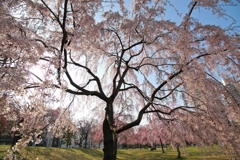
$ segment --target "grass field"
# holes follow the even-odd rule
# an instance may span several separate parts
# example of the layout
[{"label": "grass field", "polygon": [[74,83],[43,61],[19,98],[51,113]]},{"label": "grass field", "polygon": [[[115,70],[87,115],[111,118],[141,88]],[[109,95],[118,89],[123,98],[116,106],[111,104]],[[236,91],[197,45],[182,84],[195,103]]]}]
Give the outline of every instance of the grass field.
[{"label": "grass field", "polygon": [[[75,149],[71,148],[67,149],[63,148],[56,148],[50,147],[52,148],[40,147],[28,147],[20,153],[24,160],[80,160],[103,160],[103,151],[99,149]],[[120,160],[173,160],[177,160],[177,151],[172,149],[165,149],[166,153],[162,153],[159,148],[153,152],[148,149],[119,149],[118,151],[117,158]],[[228,158],[219,153],[212,154],[209,148],[203,155],[198,148],[194,147],[189,147],[185,148],[181,148],[181,152],[182,156],[181,160],[198,160],[202,159],[217,160],[227,160]],[[3,159],[7,152],[10,146],[4,145],[0,145],[0,159]]]}]

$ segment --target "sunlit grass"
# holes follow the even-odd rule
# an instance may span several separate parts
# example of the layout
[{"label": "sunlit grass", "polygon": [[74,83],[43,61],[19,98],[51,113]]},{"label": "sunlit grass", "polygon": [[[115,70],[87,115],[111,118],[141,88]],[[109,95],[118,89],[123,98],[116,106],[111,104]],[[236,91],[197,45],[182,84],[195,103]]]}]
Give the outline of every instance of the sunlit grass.
[{"label": "sunlit grass", "polygon": [[[104,153],[100,150],[86,149],[62,148],[58,148],[50,147],[49,148],[45,147],[27,147],[22,151],[20,153],[21,157],[25,158],[23,159],[26,160],[37,160],[35,159],[42,160],[87,160],[102,160],[103,154]],[[8,148],[9,150],[9,146],[4,145],[0,145],[0,160],[1,158],[2,160],[7,153]]]},{"label": "sunlit grass", "polygon": [[[169,148],[170,149],[165,149],[165,153],[162,153],[161,149],[159,147],[157,150],[153,151],[151,151],[147,149],[141,149],[119,150],[118,153],[118,159],[121,160],[155,160],[159,159],[164,160],[177,160],[177,151]],[[183,157],[178,159],[185,160],[201,160],[205,159],[218,160],[225,160],[229,158],[220,153],[216,154],[217,153],[214,154],[210,149],[204,153],[200,151],[197,147],[188,147],[184,148],[181,148],[181,157]]]},{"label": "sunlit grass", "polygon": [[[100,149],[87,149],[61,148],[57,148],[49,147],[51,148],[43,147],[28,147],[20,153],[22,157],[26,160],[37,160],[35,159],[42,160],[83,160],[103,160],[103,151]],[[148,149],[119,149],[117,155],[118,160],[161,160],[177,160],[177,151],[170,148],[165,149],[165,153],[162,153],[161,149],[159,148],[153,152]],[[195,147],[187,147],[185,148],[181,148],[181,153],[182,157],[181,160],[198,160],[202,159],[219,160],[227,160],[229,157],[223,155],[220,150],[216,147],[214,148],[215,152],[209,147],[205,148],[204,152],[201,152],[199,148]],[[7,152],[10,146],[4,145],[0,145],[0,159],[3,159]]]}]

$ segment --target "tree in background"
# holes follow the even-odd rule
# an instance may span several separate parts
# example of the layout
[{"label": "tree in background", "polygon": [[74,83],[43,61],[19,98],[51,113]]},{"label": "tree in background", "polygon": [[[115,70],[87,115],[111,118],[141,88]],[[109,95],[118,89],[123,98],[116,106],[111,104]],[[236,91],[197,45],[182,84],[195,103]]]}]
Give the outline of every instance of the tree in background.
[{"label": "tree in background", "polygon": [[144,124],[144,126],[140,126],[137,131],[136,136],[136,138],[137,136],[139,140],[138,141],[139,145],[140,143],[140,148],[143,146],[150,146],[149,138],[148,138],[147,134],[149,133],[147,128]]},{"label": "tree in background", "polygon": [[170,133],[168,128],[167,127],[164,123],[164,121],[160,121],[156,120],[151,123],[147,125],[146,126],[147,131],[149,132],[148,136],[152,146],[154,145],[152,144],[160,144],[162,152],[162,153],[166,152],[164,150],[164,145],[170,144],[171,139],[170,136],[171,133]]},{"label": "tree in background", "polygon": [[63,139],[66,144],[66,147],[69,148],[70,148],[70,147],[72,143],[72,138],[73,138],[75,133],[71,130],[70,126],[66,126],[68,127],[64,129],[63,134]]},{"label": "tree in background", "polygon": [[95,148],[100,148],[102,143],[103,143],[103,136],[102,123],[100,122],[96,123],[95,123],[91,133],[91,140],[93,144],[93,146],[97,147]]},{"label": "tree in background", "polygon": [[134,129],[135,128],[132,128],[124,132],[122,132],[122,133],[118,135],[117,140],[118,145],[122,146],[122,148],[127,148],[136,147],[139,143],[138,138],[140,138],[140,136],[138,135],[136,135],[136,133]]},{"label": "tree in background", "polygon": [[[199,0],[189,1],[189,9],[183,16],[179,17],[181,23],[175,23],[173,19],[168,20],[164,19],[169,6],[175,7],[168,1],[133,0],[130,10],[123,0],[116,1],[100,1],[56,0],[52,1],[38,0],[14,0],[10,1],[1,1],[3,22],[11,23],[9,28],[19,32],[9,32],[4,25],[1,25],[1,34],[14,42],[7,44],[17,55],[29,55],[34,52],[36,56],[31,59],[26,59],[31,62],[40,61],[35,67],[40,69],[42,73],[31,74],[31,81],[25,82],[25,88],[59,88],[62,92],[82,96],[92,96],[97,97],[99,101],[94,101],[89,97],[88,101],[94,104],[105,102],[103,109],[105,113],[103,122],[104,160],[116,159],[116,151],[117,135],[139,124],[145,114],[153,115],[157,113],[159,120],[168,120],[177,124],[184,121],[199,138],[202,145],[211,145],[216,143],[215,138],[225,146],[230,146],[227,150],[240,156],[240,149],[238,123],[233,126],[226,125],[226,120],[231,119],[239,123],[239,104],[233,100],[228,104],[219,101],[232,96],[221,83],[218,77],[225,78],[232,75],[239,76],[239,45],[240,41],[238,27],[232,23],[226,28],[214,25],[204,25],[192,14],[197,9],[207,8],[220,17],[230,19],[221,7],[227,5],[234,5],[229,1],[211,1]],[[5,38],[1,40],[2,48],[6,47]],[[182,142],[182,138],[174,134],[177,141]],[[17,50],[11,45],[17,41]],[[19,67],[19,73],[25,70]],[[172,129],[178,129],[173,124]],[[118,124],[119,119],[124,123]],[[182,129],[175,132],[180,134]],[[174,102],[174,106],[169,102]]]},{"label": "tree in background", "polygon": [[0,132],[1,134],[3,130],[4,131],[7,125],[7,122],[5,117],[4,116],[0,116]]},{"label": "tree in background", "polygon": [[69,107],[69,106],[62,110],[61,109],[58,109],[58,111],[60,110],[59,115],[55,120],[55,123],[51,126],[50,130],[49,128],[50,133],[51,131],[54,137],[59,137],[59,138],[63,137],[66,132],[69,132],[74,133],[74,137],[75,135],[75,134],[78,130],[76,124],[74,124],[72,114],[68,107]]},{"label": "tree in background", "polygon": [[84,148],[87,148],[88,139],[91,134],[92,130],[93,130],[94,124],[96,124],[93,119],[91,120],[81,120],[77,122],[78,132],[77,131],[79,138],[79,147],[82,147],[82,143],[84,142]]},{"label": "tree in background", "polygon": [[[3,132],[4,132],[8,125],[6,117],[3,116],[5,115],[0,114],[0,136],[2,137]],[[2,112],[4,108],[4,107],[6,104],[6,100],[7,96],[6,95],[2,95],[4,96],[0,97],[0,111]]]}]

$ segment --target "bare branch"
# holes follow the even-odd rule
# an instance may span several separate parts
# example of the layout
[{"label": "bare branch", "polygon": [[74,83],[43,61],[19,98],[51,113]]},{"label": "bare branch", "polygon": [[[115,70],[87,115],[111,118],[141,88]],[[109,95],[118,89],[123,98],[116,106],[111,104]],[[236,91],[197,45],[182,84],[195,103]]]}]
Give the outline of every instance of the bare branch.
[{"label": "bare branch", "polygon": [[191,16],[192,12],[194,8],[197,4],[197,2],[196,0],[190,10],[188,15]]}]

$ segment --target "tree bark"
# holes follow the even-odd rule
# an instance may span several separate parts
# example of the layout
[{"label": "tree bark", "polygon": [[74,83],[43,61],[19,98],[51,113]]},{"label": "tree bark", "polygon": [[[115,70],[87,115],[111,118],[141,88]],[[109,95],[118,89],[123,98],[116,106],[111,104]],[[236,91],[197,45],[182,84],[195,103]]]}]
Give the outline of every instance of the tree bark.
[{"label": "tree bark", "polygon": [[102,142],[99,142],[98,145],[99,150]]},{"label": "tree bark", "polygon": [[166,153],[164,151],[164,147],[161,139],[160,137],[160,142],[162,150],[162,153]]},{"label": "tree bark", "polygon": [[103,123],[103,127],[104,145],[104,150],[103,148],[104,154],[104,159],[102,160],[116,160],[117,148],[117,139],[116,132],[115,134],[111,128],[114,124],[113,115],[113,106],[108,104],[106,108],[105,118]]},{"label": "tree bark", "polygon": [[180,144],[177,144],[176,146],[178,154],[178,157],[176,158],[181,158],[181,154],[180,150],[179,146],[180,148]]},{"label": "tree bark", "polygon": [[116,160],[116,156],[117,148],[116,149],[117,143],[116,136],[110,128],[107,120],[105,119],[103,123],[103,127],[104,139],[104,150],[103,148],[104,154],[104,159],[102,160]]},{"label": "tree bark", "polygon": [[82,146],[82,140],[80,138],[79,143],[79,148],[83,147]]},{"label": "tree bark", "polygon": [[86,133],[85,141],[84,148],[87,148],[87,144],[88,136]]}]

